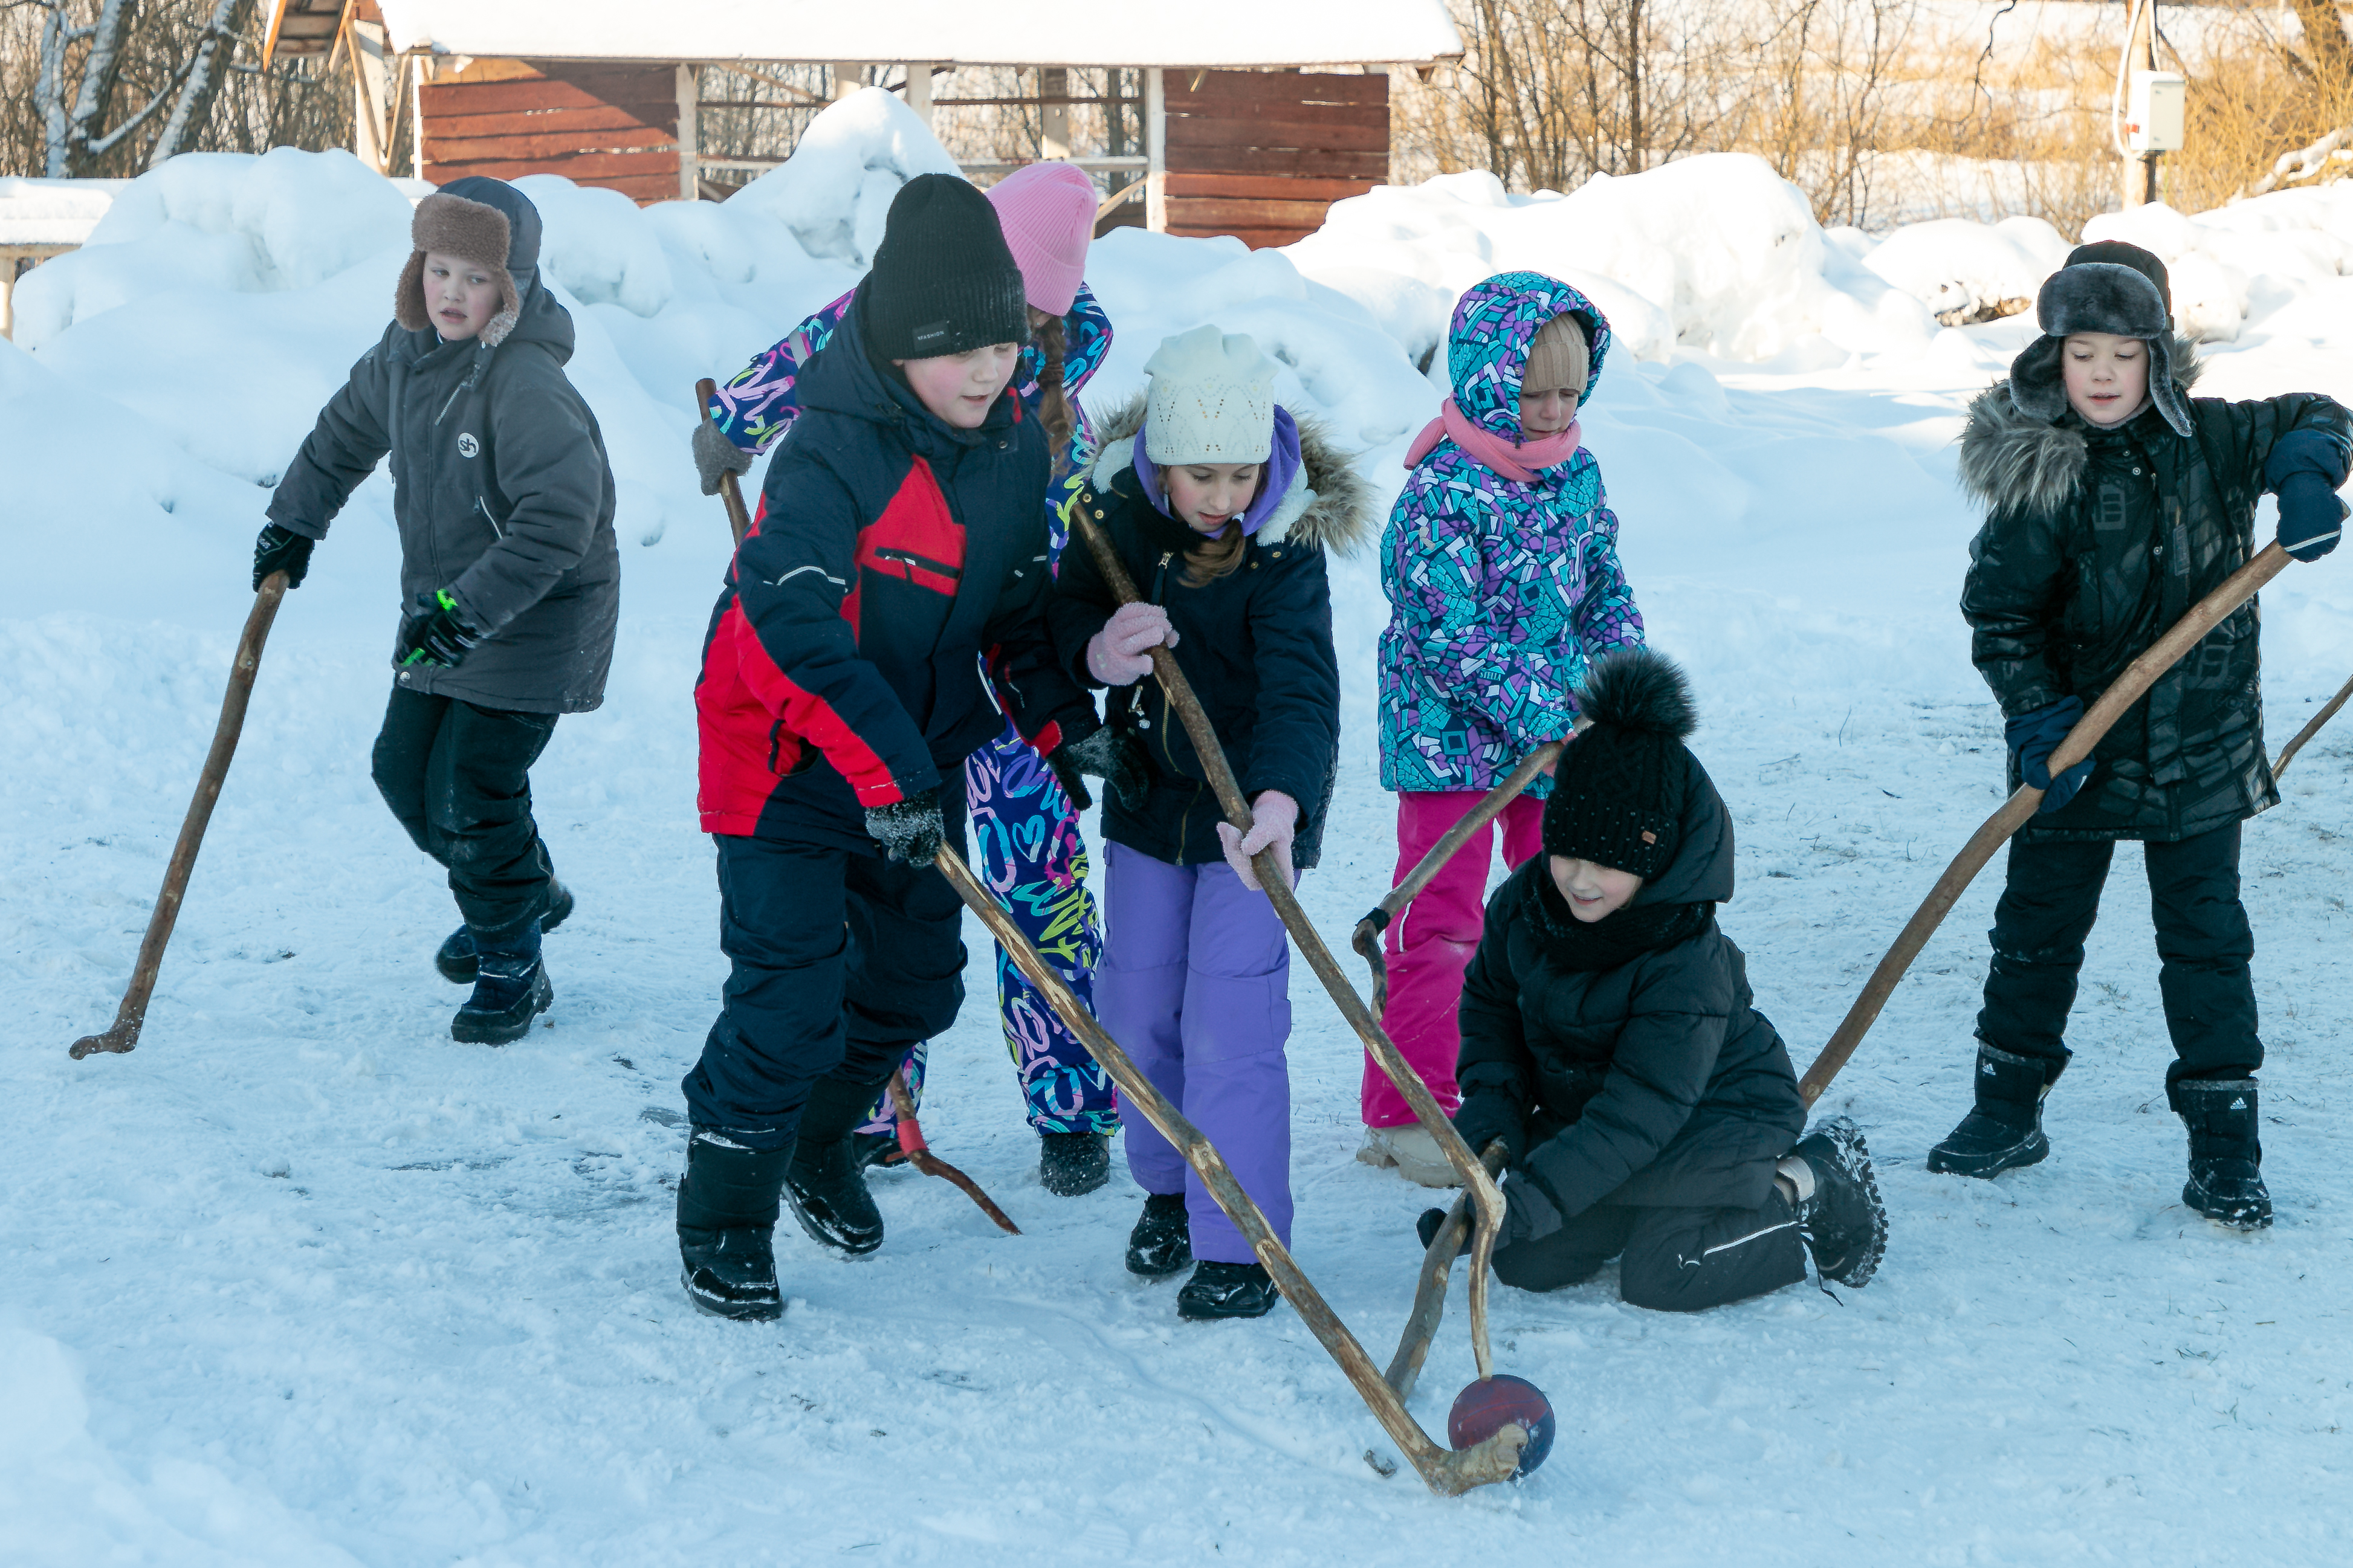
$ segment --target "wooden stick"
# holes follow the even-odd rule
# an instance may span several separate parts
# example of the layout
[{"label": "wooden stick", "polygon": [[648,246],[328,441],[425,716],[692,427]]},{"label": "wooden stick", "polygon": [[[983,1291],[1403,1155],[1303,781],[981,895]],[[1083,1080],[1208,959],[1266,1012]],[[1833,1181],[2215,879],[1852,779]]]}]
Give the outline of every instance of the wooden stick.
[{"label": "wooden stick", "polygon": [[2274,781],[2283,773],[2300,750],[2353,696],[2353,678],[2349,678],[2328,702],[2323,706],[2287,744],[2271,765]]},{"label": "wooden stick", "polygon": [[[726,510],[735,543],[740,546],[748,531],[750,521],[736,474],[725,470],[720,477],[720,492]],[[715,381],[706,377],[698,381],[695,388],[699,416],[704,424],[712,424],[709,406],[718,393]]]},{"label": "wooden stick", "polygon": [[1421,893],[1475,833],[1482,831],[1546,769],[1556,762],[1566,749],[1566,741],[1554,741],[1535,749],[1431,847],[1419,863],[1358,922],[1352,935],[1351,948],[1366,959],[1373,973],[1373,1013],[1385,1016],[1388,995],[1388,978],[1379,940],[1393,919]]},{"label": "wooden stick", "polygon": [[[1475,1362],[1482,1381],[1493,1375],[1487,1326],[1488,1282],[1484,1267],[1503,1216],[1504,1201],[1495,1182],[1459,1134],[1419,1073],[1407,1062],[1355,991],[1304,911],[1271,848],[1255,857],[1252,867],[1280,919],[1372,1058],[1407,1100],[1420,1124],[1432,1134],[1473,1199],[1480,1217],[1470,1289],[1471,1331]],[[1152,664],[1169,703],[1184,725],[1229,824],[1247,835],[1254,819],[1213,727],[1170,649],[1162,645],[1150,649]],[[1116,599],[1123,604],[1138,602],[1141,596],[1107,536],[1083,508],[1074,508],[1076,527]]]},{"label": "wooden stick", "polygon": [[[1408,1325],[1384,1379],[1401,1400],[1410,1399],[1426,1356],[1442,1319],[1451,1267],[1472,1230],[1471,1197],[1467,1192],[1458,1197],[1427,1250]],[[1491,1175],[1499,1173],[1508,1152],[1504,1142],[1500,1139],[1491,1142],[1481,1160]]]},{"label": "wooden stick", "polygon": [[167,945],[212,813],[235,752],[265,643],[290,580],[281,570],[263,579],[239,639],[215,735],[183,825],[135,963],[133,974],[111,1026],[101,1034],[83,1037],[71,1046],[69,1055],[79,1060],[95,1053],[127,1053],[136,1047]]},{"label": "wooden stick", "polygon": [[1433,1490],[1448,1497],[1512,1476],[1528,1433],[1514,1423],[1472,1448],[1453,1452],[1440,1447],[1420,1427],[1360,1344],[1301,1270],[1211,1142],[1159,1091],[1108,1035],[953,848],[943,845],[934,863],[1064,1023],[1118,1085],[1125,1104],[1138,1110],[1176,1148],[1250,1246],[1282,1292],[1362,1395],[1373,1415]]},{"label": "wooden stick", "polygon": [[903,1064],[889,1080],[888,1090],[896,1116],[896,1134],[901,1150],[921,1173],[950,1181],[966,1194],[986,1215],[1008,1234],[1021,1235],[1019,1228],[972,1178],[952,1164],[931,1152],[920,1125],[915,1106],[906,1086]]},{"label": "wooden stick", "polygon": [[[1900,980],[1963,891],[1999,847],[2032,818],[2045,792],[2024,784],[1981,826],[1954,858],[1882,961],[1834,1035],[1799,1082],[1800,1094],[1809,1107],[1816,1103],[1863,1038]],[[2172,629],[2131,663],[2070,731],[2048,759],[2048,771],[2053,779],[2084,759],[2128,708],[2212,629],[2294,560],[2274,542],[2196,605]]]}]

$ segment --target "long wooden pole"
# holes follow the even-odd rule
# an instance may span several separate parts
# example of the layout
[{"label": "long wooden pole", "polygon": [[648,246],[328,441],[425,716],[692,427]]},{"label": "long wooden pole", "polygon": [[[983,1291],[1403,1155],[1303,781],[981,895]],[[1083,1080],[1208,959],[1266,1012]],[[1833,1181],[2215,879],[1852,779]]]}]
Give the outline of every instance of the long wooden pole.
[{"label": "long wooden pole", "polygon": [[[1252,867],[1282,921],[1370,1055],[1403,1095],[1422,1126],[1432,1134],[1474,1202],[1479,1215],[1469,1289],[1472,1348],[1480,1379],[1493,1376],[1487,1325],[1488,1265],[1505,1206],[1497,1184],[1458,1133],[1423,1079],[1403,1057],[1354,989],[1303,910],[1271,849],[1256,856]],[[1246,835],[1254,819],[1214,729],[1170,649],[1161,645],[1149,650],[1155,673],[1189,737],[1229,823]],[[1141,595],[1099,522],[1082,508],[1074,508],[1076,528],[1118,602],[1137,603]]]},{"label": "long wooden pole", "polygon": [[95,1053],[124,1053],[134,1049],[198,852],[237,744],[266,639],[290,581],[282,570],[266,576],[258,591],[237,645],[215,735],[172,856],[135,963],[132,977],[111,1026],[101,1034],[83,1037],[70,1046],[69,1056],[78,1060]]},{"label": "long wooden pole", "polygon": [[1566,750],[1567,741],[1555,741],[1536,747],[1431,847],[1419,863],[1358,922],[1352,934],[1351,948],[1366,960],[1373,975],[1372,1012],[1385,1015],[1388,994],[1388,977],[1379,939],[1395,918],[1421,893],[1475,833],[1483,829],[1544,771],[1554,764]]},{"label": "long wooden pole", "polygon": [[2272,772],[2275,780],[2282,774],[2306,742],[2353,698],[2353,678],[2349,678],[2330,700],[2323,706],[2286,745],[2272,764]]},{"label": "long wooden pole", "polygon": [[[1799,1083],[1800,1094],[1810,1107],[1817,1101],[1860,1044],[1907,969],[1962,893],[1994,852],[2034,816],[2045,792],[2023,784],[1971,837],[1948,866],[1874,971],[1860,996]],[[2196,605],[2172,629],[2131,663],[2061,742],[2048,761],[2053,778],[2085,759],[2128,708],[2212,629],[2294,560],[2274,542]]]},{"label": "long wooden pole", "polygon": [[934,862],[966,906],[985,923],[1019,969],[1118,1086],[1125,1104],[1140,1111],[1183,1156],[1222,1210],[1230,1217],[1285,1297],[1358,1391],[1373,1415],[1433,1490],[1448,1497],[1510,1478],[1528,1435],[1524,1427],[1510,1424],[1474,1447],[1458,1451],[1442,1448],[1423,1431],[1360,1344],[1296,1264],[1209,1140],[1158,1090],[1105,1031],[953,848],[943,846]]}]

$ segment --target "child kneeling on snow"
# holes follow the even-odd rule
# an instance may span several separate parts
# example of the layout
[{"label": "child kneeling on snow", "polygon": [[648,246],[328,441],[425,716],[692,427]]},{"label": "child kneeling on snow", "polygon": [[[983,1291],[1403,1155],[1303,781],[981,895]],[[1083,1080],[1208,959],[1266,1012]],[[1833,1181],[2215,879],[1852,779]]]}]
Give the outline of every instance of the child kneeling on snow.
[{"label": "child kneeling on snow", "polygon": [[473,175],[454,181],[417,205],[411,229],[415,249],[396,287],[396,319],[328,404],[275,492],[256,549],[254,584],[280,570],[299,587],[315,543],[376,463],[390,454],[406,608],[393,659],[398,671],[372,759],[375,783],[417,847],[442,865],[465,923],[443,942],[434,962],[445,978],[474,988],[450,1026],[454,1039],[498,1045],[520,1039],[552,1000],[540,940],[573,910],[533,816],[528,772],[548,742],[558,716],[599,707],[614,647],[620,570],[614,531],[615,489],[596,417],[565,374],[575,342],[572,319],[537,278],[541,217],[523,195],[501,181]]},{"label": "child kneeling on snow", "polygon": [[[1838,1116],[1799,1141],[1805,1109],[1784,1043],[1754,1005],[1741,952],[1716,925],[1714,910],[1734,893],[1734,824],[1706,772],[1683,743],[1696,723],[1682,671],[1650,650],[1622,650],[1595,664],[1581,694],[1582,731],[1566,751],[1541,821],[1542,850],[1496,889],[1462,994],[1460,1132],[1475,1151],[1501,1138],[1508,1148],[1507,1211],[1493,1262],[1502,1281],[1544,1291],[1584,1281],[1622,1252],[1620,1294],[1632,1305],[1695,1311],[1801,1280],[1809,1247],[1821,1278],[1857,1287],[1869,1281],[1884,1250],[1886,1222],[1860,1129]],[[1425,1247],[1444,1215],[1433,1208],[1420,1221]]]},{"label": "child kneeling on snow", "polygon": [[1961,478],[1988,510],[1963,590],[1976,664],[2000,702],[2010,746],[2009,782],[2045,789],[2037,816],[2011,840],[1978,1023],[1974,1110],[1928,1156],[1929,1170],[1988,1178],[2049,1155],[2041,1103],[2071,1059],[2063,1033],[2116,841],[2142,841],[2160,959],[2163,1007],[2176,1057],[2166,1073],[2168,1103],[2189,1128],[2188,1207],[2237,1228],[2269,1226],[2274,1210],[2262,1177],[2256,1073],[2263,1059],[2250,968],[2254,945],[2238,874],[2242,821],[2278,802],[2262,737],[2257,605],[2249,602],[2212,630],[2108,731],[2088,760],[2052,780],[2047,760],[2086,710],[2144,651],[2253,555],[2255,504],[2266,490],[2278,495],[2278,542],[2299,560],[2314,561],[2337,543],[2345,512],[2336,495],[2353,454],[2353,415],[2319,393],[2234,402],[2186,396],[2196,369],[2191,345],[2173,338],[2168,275],[2159,258],[2132,245],[2108,241],[2078,247],[2037,300],[2042,335],[1971,407],[1961,441]]},{"label": "child kneeling on snow", "polygon": [[[1290,1241],[1287,938],[1250,861],[1269,847],[1293,875],[1314,865],[1334,784],[1339,729],[1339,688],[1324,552],[1353,549],[1366,528],[1365,488],[1338,452],[1271,400],[1278,366],[1246,338],[1205,326],[1161,343],[1147,364],[1148,397],[1106,425],[1107,442],[1072,504],[1107,534],[1144,601],[1119,607],[1092,552],[1075,539],[1062,558],[1052,609],[1057,648],[1073,675],[1114,689],[1111,725],[1134,741],[1135,780],[1105,793],[1106,942],[1095,988],[1098,1017],[1156,1087],[1214,1142],[1282,1242]],[[1261,1316],[1277,1300],[1271,1279],[1176,1151],[1140,1115],[1125,1120],[1129,1170],[1148,1195],[1125,1254],[1131,1272],[1160,1278],[1200,1259],[1177,1304],[1186,1319]],[[1202,762],[1151,674],[1150,648],[1167,645],[1209,718],[1255,817],[1247,837],[1225,824]]]},{"label": "child kneeling on snow", "polygon": [[[1643,641],[1643,626],[1615,551],[1618,524],[1575,418],[1599,375],[1610,342],[1608,321],[1578,290],[1540,273],[1513,272],[1483,280],[1457,304],[1446,356],[1453,394],[1408,454],[1412,471],[1383,532],[1382,582],[1393,612],[1379,647],[1381,784],[1398,793],[1398,882],[1533,749],[1568,735],[1588,660]],[[1456,1103],[1457,1016],[1464,969],[1478,938],[1493,828],[1482,828],[1388,931],[1386,1029],[1443,1105]],[[1458,1177],[1398,1091],[1367,1056],[1362,1068],[1361,1110],[1366,1131],[1357,1158],[1430,1186],[1453,1186]],[[1504,865],[1516,868],[1538,851],[1538,818],[1553,781],[1540,776],[1499,817]]]}]

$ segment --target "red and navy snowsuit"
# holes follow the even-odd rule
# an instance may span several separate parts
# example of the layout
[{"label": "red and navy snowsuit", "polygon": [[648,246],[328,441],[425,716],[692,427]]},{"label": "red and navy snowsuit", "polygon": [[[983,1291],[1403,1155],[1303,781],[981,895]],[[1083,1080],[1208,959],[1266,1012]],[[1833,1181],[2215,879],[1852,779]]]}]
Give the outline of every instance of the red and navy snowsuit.
[{"label": "red and navy snowsuit", "polygon": [[881,1083],[912,1044],[946,1029],[963,1001],[959,901],[938,872],[885,861],[864,828],[864,809],[935,790],[953,848],[963,849],[965,804],[957,770],[1011,718],[1041,753],[1095,727],[1092,705],[1054,660],[1042,613],[1051,577],[1041,497],[1050,466],[1044,432],[1008,393],[977,430],[956,430],[929,413],[904,381],[865,352],[856,301],[838,334],[803,371],[797,388],[804,410],[768,467],[762,519],[737,551],[709,628],[696,695],[701,746],[699,811],[719,848],[723,949],[733,963],[720,1016],[684,1087],[692,1121],[758,1149],[788,1147],[815,1080]]}]

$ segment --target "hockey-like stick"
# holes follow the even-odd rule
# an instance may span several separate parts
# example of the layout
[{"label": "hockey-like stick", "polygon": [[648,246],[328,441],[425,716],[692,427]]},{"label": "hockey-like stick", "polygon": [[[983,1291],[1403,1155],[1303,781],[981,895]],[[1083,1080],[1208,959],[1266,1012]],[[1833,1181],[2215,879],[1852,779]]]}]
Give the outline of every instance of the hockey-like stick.
[{"label": "hockey-like stick", "polygon": [[[1419,1122],[1435,1138],[1474,1203],[1478,1215],[1469,1289],[1471,1331],[1475,1363],[1482,1381],[1493,1375],[1487,1325],[1488,1267],[1505,1205],[1495,1182],[1458,1133],[1423,1079],[1404,1058],[1355,991],[1304,911],[1271,848],[1255,857],[1252,867],[1282,921],[1370,1055],[1406,1099]],[[1169,648],[1162,645],[1149,650],[1155,675],[1190,739],[1229,823],[1246,835],[1252,826],[1253,816],[1213,727]],[[1074,523],[1116,600],[1123,605],[1140,601],[1136,587],[1097,520],[1076,507]]]},{"label": "hockey-like stick", "polygon": [[[1402,1401],[1410,1398],[1430,1348],[1442,1320],[1444,1300],[1453,1264],[1472,1229],[1471,1196],[1467,1192],[1458,1197],[1426,1251],[1411,1313],[1384,1379]],[[1481,1162],[1491,1175],[1499,1173],[1506,1156],[1506,1145],[1499,1139],[1490,1143]]]},{"label": "hockey-like stick", "polygon": [[235,753],[265,643],[290,580],[281,570],[263,578],[239,639],[214,738],[185,816],[137,957],[132,977],[111,1026],[103,1033],[81,1038],[71,1046],[69,1056],[78,1060],[95,1053],[125,1053],[136,1047],[167,945],[212,813]]},{"label": "hockey-like stick", "polygon": [[1567,742],[1557,740],[1537,747],[1436,843],[1415,868],[1358,922],[1352,934],[1351,948],[1366,960],[1372,973],[1372,1010],[1377,1016],[1385,1014],[1388,996],[1388,975],[1379,940],[1389,924],[1430,884],[1474,834],[1484,828],[1543,772],[1559,759]]},{"label": "hockey-like stick", "polygon": [[2271,765],[2274,780],[2284,773],[2300,750],[2353,696],[2353,678],[2349,678],[2328,702],[2325,704],[2286,745]]},{"label": "hockey-like stick", "polygon": [[1513,1474],[1529,1433],[1518,1424],[1507,1425],[1475,1447],[1457,1451],[1442,1448],[1423,1431],[1363,1348],[1299,1268],[1209,1140],[1158,1090],[1098,1023],[955,850],[943,845],[934,863],[1082,1045],[1117,1084],[1126,1104],[1138,1110],[1176,1147],[1246,1239],[1283,1295],[1358,1391],[1373,1415],[1433,1490],[1447,1497],[1506,1479]]},{"label": "hockey-like stick", "polygon": [[976,1182],[958,1168],[931,1152],[920,1125],[915,1106],[906,1086],[903,1065],[889,1079],[888,1091],[895,1112],[897,1142],[904,1155],[922,1173],[949,1181],[971,1198],[993,1222],[1011,1235],[1022,1234],[1018,1226]]},{"label": "hockey-like stick", "polygon": [[[1799,1091],[1809,1108],[1815,1104],[1859,1045],[1910,965],[1962,893],[1997,848],[2033,817],[2045,791],[2023,784],[1979,827],[1948,866],[1881,962],[1836,1032],[1800,1080]],[[2129,707],[2212,629],[2289,564],[2293,559],[2276,542],[2261,552],[2188,612],[2176,626],[2129,665],[2052,752],[2047,765],[2053,779],[2084,760]]]},{"label": "hockey-like stick", "polygon": [[[724,470],[720,477],[720,493],[726,509],[734,540],[739,546],[748,531],[750,521],[736,474]],[[708,377],[698,380],[695,389],[699,416],[705,425],[713,424],[709,410],[717,391],[715,381]]]}]

